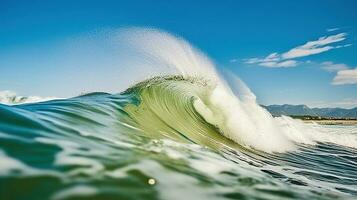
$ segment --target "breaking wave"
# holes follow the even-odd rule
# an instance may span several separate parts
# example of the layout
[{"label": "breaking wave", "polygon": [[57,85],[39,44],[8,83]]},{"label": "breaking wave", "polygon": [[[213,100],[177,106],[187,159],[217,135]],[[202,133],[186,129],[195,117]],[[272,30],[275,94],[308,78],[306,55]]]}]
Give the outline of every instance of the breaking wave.
[{"label": "breaking wave", "polygon": [[[18,105],[0,105],[0,199],[38,199],[40,193],[43,199],[71,199],[90,197],[94,199],[179,199],[183,196],[189,199],[333,199],[357,195],[356,183],[357,173],[355,169],[357,141],[356,127],[309,125],[285,116],[275,118],[257,103],[256,97],[240,79],[228,71],[218,70],[210,59],[183,39],[159,30],[132,28],[113,33],[112,37],[131,54],[123,59],[135,59],[137,71],[130,79],[138,81],[126,90],[117,94],[99,93],[92,93],[73,98],[31,103],[43,99],[18,97],[11,93],[2,93],[0,100],[8,104],[25,103]],[[139,73],[143,67],[145,72]],[[146,78],[140,79],[144,73]]]}]

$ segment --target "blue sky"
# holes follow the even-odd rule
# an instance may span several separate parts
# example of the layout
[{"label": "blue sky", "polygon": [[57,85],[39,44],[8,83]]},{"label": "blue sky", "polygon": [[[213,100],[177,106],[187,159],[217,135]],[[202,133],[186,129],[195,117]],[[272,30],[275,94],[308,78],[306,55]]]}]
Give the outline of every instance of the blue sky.
[{"label": "blue sky", "polygon": [[[117,90],[116,81],[120,78],[121,66],[113,65],[114,55],[95,55],[88,47],[85,54],[73,54],[81,38],[104,30],[135,26],[158,28],[181,36],[203,51],[216,62],[219,67],[226,67],[241,77],[258,97],[258,101],[263,104],[306,104],[312,106],[352,107],[357,105],[357,46],[357,2],[353,0],[289,1],[173,1],[22,1],[11,1],[1,0],[0,8],[0,90],[10,90],[22,95],[52,96],[67,97],[84,92],[99,90],[113,92]],[[92,63],[93,57],[97,61]]]}]

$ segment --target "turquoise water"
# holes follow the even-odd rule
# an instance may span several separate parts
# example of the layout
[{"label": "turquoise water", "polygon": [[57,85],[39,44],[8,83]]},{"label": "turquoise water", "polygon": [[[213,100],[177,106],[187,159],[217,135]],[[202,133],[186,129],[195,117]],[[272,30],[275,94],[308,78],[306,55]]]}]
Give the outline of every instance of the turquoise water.
[{"label": "turquoise water", "polygon": [[[252,145],[226,137],[219,124],[208,122],[209,118],[197,110],[194,103],[198,98],[207,103],[207,92],[212,89],[204,80],[176,77],[161,77],[147,80],[119,94],[94,93],[74,98],[37,103],[9,106],[0,104],[0,199],[231,199],[355,199],[357,195],[357,150],[353,145],[357,131],[357,126],[330,126],[310,125],[313,129],[302,129],[307,131],[318,130],[327,136],[332,135],[328,139],[316,140],[312,143],[293,141],[295,149],[278,152],[269,152],[260,150]],[[236,121],[237,126],[242,122]]]},{"label": "turquoise water", "polygon": [[[243,82],[232,73],[219,71],[210,59],[183,39],[159,30],[134,28],[108,34],[102,45],[122,49],[121,53],[130,55],[119,55],[122,72],[118,76],[119,82],[139,82],[131,87],[119,83],[118,87],[128,88],[119,94],[93,93],[73,98],[9,106],[0,104],[0,200],[16,199],[50,199],[55,200],[78,199],[205,199],[345,199],[357,199],[357,126],[325,126],[305,123],[285,116],[274,118],[257,103],[255,96]],[[16,100],[27,101],[22,98],[5,98],[11,102]],[[117,62],[111,65],[119,66]]]}]

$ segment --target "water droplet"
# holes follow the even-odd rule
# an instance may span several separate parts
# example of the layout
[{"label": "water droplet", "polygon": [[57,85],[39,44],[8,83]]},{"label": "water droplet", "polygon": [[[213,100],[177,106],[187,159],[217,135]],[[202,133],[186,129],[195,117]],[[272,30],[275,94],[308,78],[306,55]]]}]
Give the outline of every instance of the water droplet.
[{"label": "water droplet", "polygon": [[148,184],[150,185],[154,185],[156,182],[156,180],[152,178],[148,179]]}]

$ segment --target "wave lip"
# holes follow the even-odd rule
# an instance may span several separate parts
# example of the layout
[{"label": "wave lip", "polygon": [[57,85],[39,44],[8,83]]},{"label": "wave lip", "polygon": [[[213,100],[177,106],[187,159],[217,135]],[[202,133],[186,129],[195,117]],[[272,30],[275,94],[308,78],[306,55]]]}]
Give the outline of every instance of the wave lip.
[{"label": "wave lip", "polygon": [[[280,118],[275,118],[265,109],[258,104],[255,96],[244,83],[244,82],[232,73],[219,70],[214,63],[206,55],[183,39],[166,32],[155,29],[141,28],[131,28],[123,30],[119,35],[122,43],[126,43],[131,52],[135,52],[138,57],[143,58],[143,66],[151,66],[152,68],[171,69],[162,74],[179,75],[184,80],[175,80],[177,81],[190,80],[194,79],[199,80],[205,80],[209,87],[201,87],[186,85],[182,87],[182,82],[174,82],[172,79],[168,85],[168,81],[165,88],[173,90],[163,94],[153,89],[151,95],[144,95],[143,102],[148,101],[155,100],[150,103],[156,104],[161,101],[160,98],[169,94],[177,97],[171,101],[162,102],[165,107],[167,113],[162,112],[157,116],[164,116],[174,114],[169,110],[173,107],[178,106],[175,101],[181,98],[189,96],[193,99],[190,109],[192,109],[206,122],[212,126],[216,127],[220,134],[242,146],[252,149],[268,152],[284,152],[298,149],[296,144],[306,144],[313,145],[319,142],[331,141],[342,144],[334,139],[326,139],[318,128],[312,127],[286,117]],[[150,83],[150,80],[148,85],[153,87],[157,82]],[[158,108],[156,107],[150,110],[155,113]],[[185,109],[188,107],[183,107],[180,109]],[[174,117],[171,121],[175,122]],[[162,86],[163,82],[158,84]],[[186,106],[189,104],[185,104],[181,106]],[[149,104],[145,106],[153,106]],[[179,89],[179,91],[173,91]]]}]

